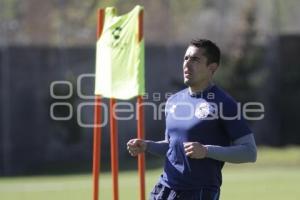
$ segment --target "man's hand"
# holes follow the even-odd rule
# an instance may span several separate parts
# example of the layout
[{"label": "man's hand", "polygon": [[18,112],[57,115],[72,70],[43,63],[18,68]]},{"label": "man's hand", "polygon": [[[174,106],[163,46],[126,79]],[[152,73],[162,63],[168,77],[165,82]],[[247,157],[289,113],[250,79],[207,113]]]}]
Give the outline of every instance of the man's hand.
[{"label": "man's hand", "polygon": [[186,156],[187,156],[194,159],[202,159],[206,157],[207,153],[207,147],[203,145],[198,142],[185,142],[183,143]]},{"label": "man's hand", "polygon": [[144,140],[138,139],[132,139],[128,141],[127,145],[127,149],[132,156],[136,156],[140,153],[144,152],[146,149],[147,144],[146,143]]}]

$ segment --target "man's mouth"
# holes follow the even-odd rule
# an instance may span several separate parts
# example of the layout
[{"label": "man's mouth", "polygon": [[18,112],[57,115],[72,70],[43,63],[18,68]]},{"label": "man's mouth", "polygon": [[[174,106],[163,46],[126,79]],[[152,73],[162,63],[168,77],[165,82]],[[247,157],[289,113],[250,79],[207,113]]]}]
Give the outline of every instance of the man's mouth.
[{"label": "man's mouth", "polygon": [[185,71],[184,73],[184,77],[187,78],[191,78],[192,74],[191,72]]}]

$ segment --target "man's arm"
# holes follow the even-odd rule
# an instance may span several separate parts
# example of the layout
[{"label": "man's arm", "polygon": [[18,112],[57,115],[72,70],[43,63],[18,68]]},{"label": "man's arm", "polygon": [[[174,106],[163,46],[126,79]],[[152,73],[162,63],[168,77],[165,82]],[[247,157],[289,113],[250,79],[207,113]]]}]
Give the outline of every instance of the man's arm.
[{"label": "man's arm", "polygon": [[234,141],[233,142],[231,146],[227,146],[207,145],[200,144],[199,142],[188,142],[184,143],[184,147],[186,155],[187,156],[194,159],[202,159],[206,157],[209,158],[226,162],[235,163],[239,163],[254,162],[256,161],[257,153],[256,146],[253,134],[248,134],[248,135],[240,137]]},{"label": "man's arm", "polygon": [[220,146],[212,145],[204,145],[207,149],[206,157],[222,161],[233,163],[238,163],[255,162],[257,158],[257,153],[256,146],[253,134],[250,134],[243,136],[233,141],[232,145],[224,147]]},{"label": "man's arm", "polygon": [[164,156],[166,153],[169,147],[169,144],[167,140],[159,141],[155,142],[150,140],[132,139],[127,143],[127,148],[129,152],[132,156],[137,156],[139,153],[148,152],[152,154],[160,156]]},{"label": "man's arm", "polygon": [[145,151],[158,156],[165,156],[167,151],[169,148],[169,138],[166,130],[165,135],[165,140],[159,141],[144,140],[136,139],[131,139],[127,144],[127,148],[129,152],[132,156],[136,156],[139,153],[141,153]]},{"label": "man's arm", "polygon": [[169,142],[166,140],[159,141],[155,142],[153,141],[148,140],[144,141],[146,142],[146,151],[150,153],[155,155],[162,156],[166,155],[166,153],[169,147]]}]

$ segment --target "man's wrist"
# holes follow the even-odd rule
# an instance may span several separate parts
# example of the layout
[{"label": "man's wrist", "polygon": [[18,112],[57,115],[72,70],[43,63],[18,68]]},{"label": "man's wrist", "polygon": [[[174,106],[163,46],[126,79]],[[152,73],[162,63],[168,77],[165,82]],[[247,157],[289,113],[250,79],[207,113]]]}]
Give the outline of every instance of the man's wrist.
[{"label": "man's wrist", "polygon": [[208,150],[209,152],[208,147],[209,149],[208,145],[204,145],[204,149],[205,153],[204,154],[204,158],[207,158],[208,156]]}]

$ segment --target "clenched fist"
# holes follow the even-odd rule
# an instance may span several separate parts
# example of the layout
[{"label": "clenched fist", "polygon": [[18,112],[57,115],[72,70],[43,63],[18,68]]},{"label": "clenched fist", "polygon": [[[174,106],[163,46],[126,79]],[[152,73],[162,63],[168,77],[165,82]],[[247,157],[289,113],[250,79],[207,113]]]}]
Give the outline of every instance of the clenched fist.
[{"label": "clenched fist", "polygon": [[138,139],[132,139],[128,141],[127,145],[127,149],[132,156],[136,156],[140,153],[144,152],[146,149],[147,144],[146,143],[144,140]]},{"label": "clenched fist", "polygon": [[187,156],[194,159],[202,159],[206,157],[207,153],[207,147],[203,145],[198,142],[184,142],[184,148],[186,156]]}]

